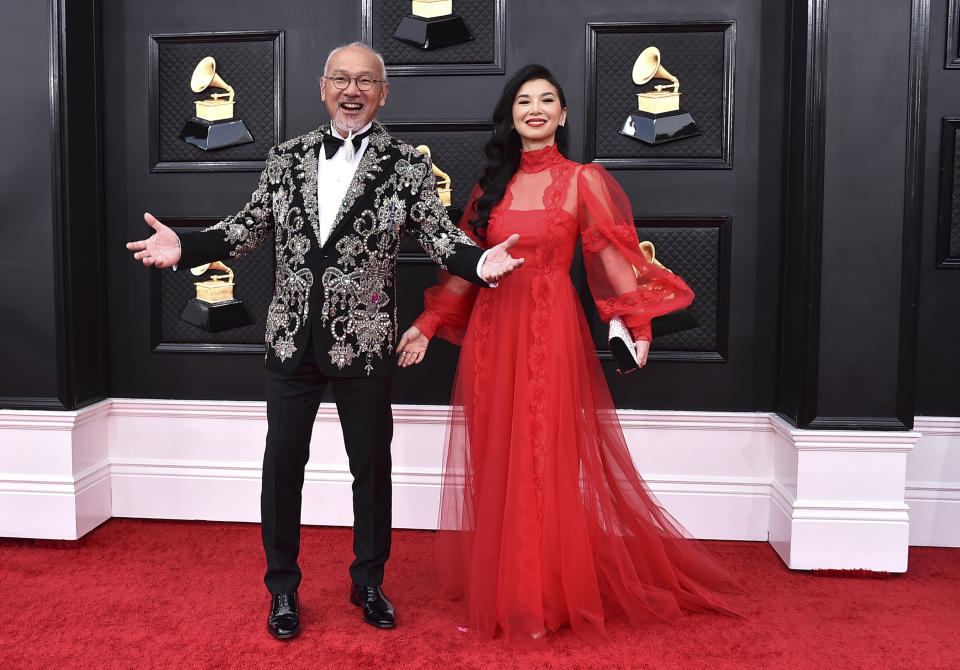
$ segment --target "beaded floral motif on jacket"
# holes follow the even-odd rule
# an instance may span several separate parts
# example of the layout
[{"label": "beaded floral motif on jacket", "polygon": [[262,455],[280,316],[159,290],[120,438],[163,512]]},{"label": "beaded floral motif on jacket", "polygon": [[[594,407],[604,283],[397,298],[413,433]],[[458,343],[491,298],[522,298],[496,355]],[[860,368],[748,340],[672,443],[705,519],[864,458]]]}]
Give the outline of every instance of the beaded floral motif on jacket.
[{"label": "beaded floral motif on jacket", "polygon": [[[424,156],[408,145],[386,139],[387,153],[381,155],[367,149],[338,213],[331,239],[339,237],[334,244],[337,254],[336,265],[326,269],[320,279],[325,292],[321,315],[322,323],[330,329],[334,342],[329,352],[331,362],[340,369],[350,366],[358,358],[364,359],[366,374],[373,373],[374,361],[390,355],[396,334],[395,265],[401,236],[407,230],[434,260],[442,264],[455,250],[454,242],[471,244],[468,238],[450,223],[437,195],[433,173]],[[348,211],[351,224],[349,232],[339,233],[341,220]],[[385,177],[372,191],[372,200],[361,200],[371,184]],[[378,136],[374,148],[383,145],[384,137]]]},{"label": "beaded floral motif on jacket", "polygon": [[265,333],[265,341],[268,351],[272,349],[281,362],[291,358],[297,349],[294,343],[295,336],[309,317],[309,299],[314,280],[313,274],[306,266],[306,256],[313,245],[309,237],[304,231],[305,222],[301,209],[291,205],[289,191],[281,186],[273,195],[273,208],[275,223],[275,241],[276,275],[275,294],[267,313]]},{"label": "beaded floral motif on jacket", "polygon": [[257,187],[249,202],[239,214],[225,219],[211,228],[223,231],[231,258],[251,252],[274,233],[277,274],[274,297],[268,310],[265,332],[266,355],[272,350],[282,362],[290,358],[296,351],[294,337],[307,318],[310,289],[314,280],[312,272],[304,266],[312,243],[303,231],[304,221],[302,209],[293,204],[294,193],[301,191],[291,173],[291,168],[300,163],[300,157],[284,152],[301,144],[306,147],[309,143],[308,139],[298,138],[270,151]]},{"label": "beaded floral motif on jacket", "polygon": [[[348,368],[358,357],[365,356],[365,371],[372,374],[374,357],[382,358],[392,341],[394,319],[387,310],[392,301],[394,264],[399,232],[407,205],[394,193],[384,200],[383,193],[390,180],[375,189],[372,206],[356,213],[352,211],[367,189],[385,171],[381,164],[390,161],[391,155],[379,155],[372,143],[363,156],[338,210],[329,240],[338,253],[336,265],[325,269],[321,278],[324,294],[321,318],[323,325],[329,328],[334,342],[328,354],[332,363],[340,369]],[[401,219],[396,228],[384,235],[381,214]],[[352,231],[341,235],[339,229],[348,211],[352,222]]]}]

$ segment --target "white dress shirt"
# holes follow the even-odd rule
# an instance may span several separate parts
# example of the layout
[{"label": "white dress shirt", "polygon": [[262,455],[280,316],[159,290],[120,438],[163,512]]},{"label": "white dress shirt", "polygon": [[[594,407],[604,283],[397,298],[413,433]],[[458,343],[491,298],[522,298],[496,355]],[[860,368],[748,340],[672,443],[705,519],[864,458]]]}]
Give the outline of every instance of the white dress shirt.
[{"label": "white dress shirt", "polygon": [[[318,191],[317,197],[320,235],[320,245],[324,245],[332,231],[335,219],[364,152],[369,144],[369,137],[364,137],[359,148],[350,161],[346,157],[347,152],[342,147],[328,160],[325,151],[320,149],[318,159],[318,173],[317,177]],[[359,135],[371,127],[372,121],[358,131],[353,135]],[[331,133],[336,133],[340,138],[344,136],[331,125]]]}]

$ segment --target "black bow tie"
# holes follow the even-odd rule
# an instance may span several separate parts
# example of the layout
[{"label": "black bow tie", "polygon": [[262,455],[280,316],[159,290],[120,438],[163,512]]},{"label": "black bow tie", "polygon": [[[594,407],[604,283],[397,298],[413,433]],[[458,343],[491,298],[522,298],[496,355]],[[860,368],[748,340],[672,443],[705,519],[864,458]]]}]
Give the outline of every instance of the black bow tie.
[{"label": "black bow tie", "polygon": [[[330,160],[343,145],[346,140],[331,132],[327,132],[322,139],[326,160]],[[374,126],[372,126],[363,133],[352,136],[352,141],[355,151],[359,151],[363,140],[372,132]]]}]

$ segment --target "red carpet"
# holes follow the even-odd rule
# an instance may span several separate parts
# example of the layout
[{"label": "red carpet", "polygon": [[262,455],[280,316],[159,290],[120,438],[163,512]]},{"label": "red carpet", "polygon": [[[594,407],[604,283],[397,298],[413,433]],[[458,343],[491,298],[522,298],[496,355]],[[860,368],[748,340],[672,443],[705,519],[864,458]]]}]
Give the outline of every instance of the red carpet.
[{"label": "red carpet", "polygon": [[398,610],[398,628],[388,632],[362,624],[358,610],[347,602],[347,566],[351,558],[349,528],[304,528],[302,561],[305,577],[301,590],[304,630],[297,639],[283,643],[273,640],[264,629],[268,600],[262,581],[263,560],[257,525],[113,519],[77,543],[0,539],[0,668],[396,668],[737,668],[960,668],[960,549],[912,548],[909,573],[878,580],[857,575],[790,572],[766,543],[710,542],[711,551],[744,582],[747,621],[712,615],[691,615],[678,625],[662,624],[633,629],[620,622],[609,623],[609,643],[587,646],[567,631],[549,635],[544,651],[513,652],[497,640],[487,640],[459,631],[460,605],[437,597],[432,578],[432,532],[397,531],[384,589]]}]

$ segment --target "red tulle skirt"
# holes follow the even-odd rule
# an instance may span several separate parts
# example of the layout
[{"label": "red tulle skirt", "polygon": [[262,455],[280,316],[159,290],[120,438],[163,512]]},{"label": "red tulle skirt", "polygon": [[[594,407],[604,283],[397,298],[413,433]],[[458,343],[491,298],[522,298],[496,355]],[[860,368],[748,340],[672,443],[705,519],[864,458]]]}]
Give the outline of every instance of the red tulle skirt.
[{"label": "red tulle skirt", "polygon": [[735,582],[658,503],[634,468],[576,292],[566,272],[526,266],[501,282],[500,288],[479,292],[464,339],[452,402],[453,413],[448,430],[438,546],[439,567],[447,592],[465,599],[469,628],[523,645],[542,638],[543,633],[568,626],[583,637],[603,636],[606,619],[623,615],[633,622],[675,620],[685,611],[710,610],[735,613],[721,593],[737,589]]}]

